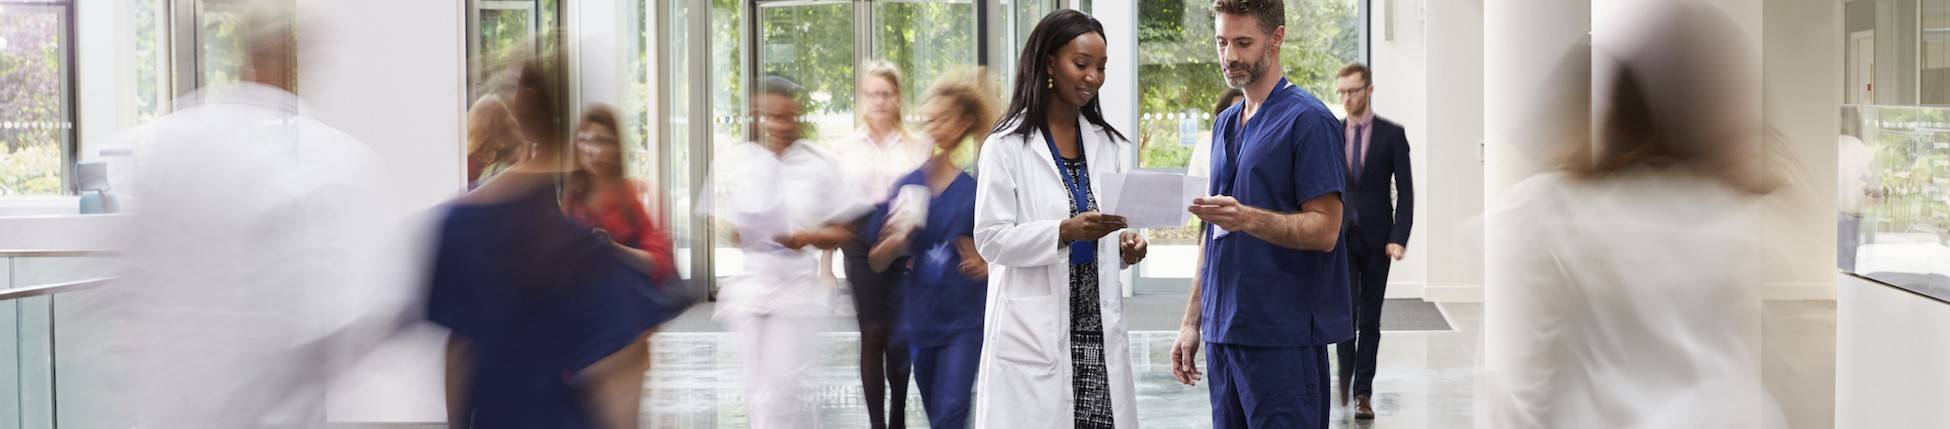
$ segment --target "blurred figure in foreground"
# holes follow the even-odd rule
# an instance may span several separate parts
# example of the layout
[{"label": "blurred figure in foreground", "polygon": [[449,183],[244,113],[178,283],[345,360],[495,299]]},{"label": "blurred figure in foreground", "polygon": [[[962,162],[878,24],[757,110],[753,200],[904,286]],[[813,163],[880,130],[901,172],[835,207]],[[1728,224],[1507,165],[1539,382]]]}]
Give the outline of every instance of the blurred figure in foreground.
[{"label": "blurred figure in foreground", "polygon": [[652,276],[661,281],[674,281],[677,275],[673,259],[673,245],[668,235],[648,213],[642,198],[650,187],[625,177],[623,151],[618,132],[619,123],[613,109],[606,105],[595,104],[587,106],[573,137],[576,168],[564,189],[564,209],[572,219],[585,226],[602,230],[626,253],[636,256],[653,268]]},{"label": "blurred figure in foreground", "polygon": [[[900,296],[898,292],[899,272],[878,272],[868,267],[867,256],[871,242],[864,240],[849,240],[843,245],[844,267],[860,330],[860,364],[864,398],[867,403],[869,425],[873,428],[902,428],[910,368],[907,347],[893,340],[892,329],[898,323]],[[857,134],[834,144],[834,152],[861,205],[872,205],[887,202],[889,187],[929,158],[930,146],[908,134],[903,120],[901,74],[893,65],[882,60],[868,64],[858,90],[862,126]]]},{"label": "blurred figure in foreground", "polygon": [[975,182],[952,158],[960,147],[984,136],[997,115],[986,75],[978,72],[945,75],[931,89],[923,108],[925,136],[937,147],[925,165],[893,183],[888,193],[902,195],[895,200],[878,205],[861,232],[863,241],[875,243],[869,258],[873,270],[900,275],[903,300],[896,336],[910,348],[914,372],[931,427],[966,428],[982,341],[988,264],[975,249],[973,238]]},{"label": "blurred figure in foreground", "polygon": [[309,107],[293,93],[291,58],[296,50],[291,2],[262,1],[252,5],[245,22],[247,62],[242,83],[205,88],[179,101],[179,110],[154,124],[155,139],[143,149],[135,192],[145,201],[134,219],[125,281],[105,291],[117,332],[106,340],[117,351],[99,354],[118,371],[126,371],[105,394],[118,400],[105,414],[118,421],[100,427],[159,427],[300,428],[325,427],[325,384],[397,326],[410,288],[381,278],[374,262],[391,247],[381,243],[393,219],[375,155],[355,138],[307,117]]},{"label": "blurred figure in foreground", "polygon": [[[1554,171],[1531,177],[1511,187],[1503,206],[1489,212],[1481,409],[1479,428],[1549,428],[1782,427],[1781,416],[1761,381],[1761,262],[1768,251],[1763,224],[1771,219],[1760,199],[1785,188],[1785,176],[1759,118],[1759,95],[1749,90],[1755,71],[1734,24],[1713,8],[1687,3],[1636,3],[1610,30],[1592,32],[1596,61],[1573,54],[1555,76],[1575,82],[1585,66],[1596,62],[1599,94],[1591,99],[1596,134],[1583,131],[1583,105],[1543,106],[1541,123],[1570,145]],[[1583,97],[1563,97],[1562,102],[1578,103]]]},{"label": "blurred figure in foreground", "polygon": [[516,91],[508,103],[526,140],[534,142],[535,151],[494,180],[448,204],[442,217],[428,291],[427,319],[451,329],[446,359],[447,398],[450,428],[637,428],[643,379],[649,363],[648,337],[654,327],[682,311],[661,301],[649,267],[639,256],[621,249],[606,235],[572,222],[558,205],[571,168],[553,93],[556,81],[542,59],[531,59],[521,64]]},{"label": "blurred figure in foreground", "polygon": [[732,226],[732,238],[744,253],[745,274],[727,281],[720,292],[715,317],[730,326],[741,358],[750,428],[810,427],[808,386],[811,367],[816,364],[817,319],[830,314],[831,277],[821,275],[820,250],[829,250],[854,237],[846,224],[860,215],[854,200],[831,194],[847,187],[835,157],[801,139],[800,85],[781,77],[769,76],[761,80],[752,99],[758,134],[757,141],[736,144],[719,153],[712,166],[711,194],[700,197],[698,209],[721,225]]}]

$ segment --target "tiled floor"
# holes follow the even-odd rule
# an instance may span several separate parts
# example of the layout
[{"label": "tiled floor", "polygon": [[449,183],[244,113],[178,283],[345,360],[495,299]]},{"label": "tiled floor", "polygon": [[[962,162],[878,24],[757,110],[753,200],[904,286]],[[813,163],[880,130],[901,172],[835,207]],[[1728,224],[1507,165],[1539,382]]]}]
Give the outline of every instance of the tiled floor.
[{"label": "tiled floor", "polygon": [[[1472,367],[1477,351],[1482,308],[1479,304],[1442,304],[1442,311],[1456,331],[1384,332],[1374,404],[1380,418],[1368,423],[1345,418],[1344,410],[1335,408],[1332,427],[1371,428],[1471,428],[1474,403]],[[745,428],[742,396],[734,352],[721,332],[675,332],[661,334],[655,339],[653,368],[646,384],[644,427],[656,428]],[[1768,375],[1771,389],[1787,411],[1794,428],[1832,428],[1833,405],[1834,302],[1791,301],[1768,304]],[[1209,406],[1204,385],[1188,388],[1173,381],[1165,367],[1172,331],[1134,331],[1131,335],[1140,422],[1146,428],[1193,428],[1210,426]],[[814,428],[855,428],[867,426],[856,371],[857,335],[838,330],[820,335],[825,345],[814,381],[818,388],[813,399],[819,409]],[[907,416],[910,427],[927,427],[916,393],[911,388]]]}]

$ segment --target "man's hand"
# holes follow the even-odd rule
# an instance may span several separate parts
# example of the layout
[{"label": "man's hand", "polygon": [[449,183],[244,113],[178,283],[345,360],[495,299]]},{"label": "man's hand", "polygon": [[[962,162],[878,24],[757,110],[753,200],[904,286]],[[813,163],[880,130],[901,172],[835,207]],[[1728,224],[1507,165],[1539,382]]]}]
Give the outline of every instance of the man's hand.
[{"label": "man's hand", "polygon": [[1146,239],[1140,234],[1136,232],[1127,230],[1121,234],[1120,247],[1123,262],[1125,266],[1135,265],[1142,261],[1146,256],[1148,252],[1148,244]]},{"label": "man's hand", "polygon": [[1401,261],[1405,255],[1405,247],[1399,244],[1390,243],[1386,245],[1385,251],[1387,255],[1395,261]]},{"label": "man's hand", "polygon": [[1170,351],[1170,363],[1173,376],[1181,383],[1191,387],[1203,378],[1196,365],[1198,351],[1201,346],[1201,335],[1197,326],[1186,326],[1181,328],[1179,334]]},{"label": "man's hand", "polygon": [[1225,196],[1196,197],[1188,210],[1205,222],[1229,231],[1245,231],[1253,227],[1262,220],[1266,212],[1241,204],[1233,197]]}]

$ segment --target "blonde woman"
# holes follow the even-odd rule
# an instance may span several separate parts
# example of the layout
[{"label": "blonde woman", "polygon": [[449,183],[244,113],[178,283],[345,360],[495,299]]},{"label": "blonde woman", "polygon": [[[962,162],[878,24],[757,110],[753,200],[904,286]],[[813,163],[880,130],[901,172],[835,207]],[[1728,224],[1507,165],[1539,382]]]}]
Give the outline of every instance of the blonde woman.
[{"label": "blonde woman", "polygon": [[528,145],[521,135],[517,122],[504,101],[497,95],[489,94],[476,101],[470,108],[467,115],[467,161],[469,190],[478,187],[526,157]]},{"label": "blonde woman", "polygon": [[953,158],[961,147],[980,140],[996,119],[994,94],[984,73],[969,70],[944,77],[931,88],[927,100],[922,106],[923,136],[935,146],[934,153],[923,166],[897,181],[889,191],[909,186],[925,186],[929,192],[924,222],[889,221],[902,218],[893,204],[880,204],[861,232],[864,241],[875,243],[868,259],[876,272],[901,274],[902,305],[896,336],[906,344],[930,427],[966,428],[980,353],[986,295],[987,263],[976,250],[973,240],[975,181]]},{"label": "blonde woman", "polygon": [[[907,133],[903,120],[901,74],[894,66],[884,61],[876,61],[867,65],[858,88],[859,132],[832,146],[847,180],[851,197],[862,207],[887,201],[889,187],[928,159],[931,146]],[[871,269],[867,264],[868,244],[863,240],[852,240],[842,247],[845,260],[845,272],[854,302],[861,335],[861,377],[871,428],[904,427],[904,401],[909,373],[906,348],[894,342],[890,335],[898,312],[897,273],[881,273]],[[890,389],[891,395],[883,396]]]}]

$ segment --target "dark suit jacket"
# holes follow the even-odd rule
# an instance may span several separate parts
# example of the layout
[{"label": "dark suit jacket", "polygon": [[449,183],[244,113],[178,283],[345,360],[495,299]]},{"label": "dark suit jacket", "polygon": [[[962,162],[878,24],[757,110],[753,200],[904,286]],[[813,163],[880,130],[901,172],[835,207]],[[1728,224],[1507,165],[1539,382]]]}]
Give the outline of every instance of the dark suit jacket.
[{"label": "dark suit jacket", "polygon": [[[1350,250],[1381,253],[1387,243],[1406,245],[1409,239],[1412,222],[1414,194],[1408,144],[1403,127],[1376,115],[1361,175],[1351,181],[1344,199],[1343,229],[1358,228],[1362,234],[1363,242],[1350,244]],[[1398,195],[1391,208],[1390,177]],[[1358,211],[1358,221],[1353,219]]]}]

